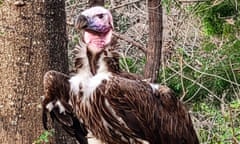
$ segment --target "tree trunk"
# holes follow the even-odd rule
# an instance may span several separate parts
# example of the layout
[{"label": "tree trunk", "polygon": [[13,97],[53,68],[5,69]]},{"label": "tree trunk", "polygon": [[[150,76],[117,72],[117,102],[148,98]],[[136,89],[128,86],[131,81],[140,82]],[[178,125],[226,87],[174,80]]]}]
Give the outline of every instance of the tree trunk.
[{"label": "tree trunk", "polygon": [[146,64],[144,70],[144,77],[148,79],[149,77],[151,80],[151,82],[156,82],[157,80],[158,75],[160,67],[161,59],[162,40],[163,26],[162,18],[163,14],[162,13],[162,9],[161,0],[148,0],[148,7],[149,27],[149,36],[146,56]]},{"label": "tree trunk", "polygon": [[[50,70],[55,70],[63,73],[68,74],[69,70],[68,57],[67,40],[66,23],[65,2],[64,0],[58,0],[54,1],[45,1],[46,23],[45,28],[46,26],[47,36],[46,34],[47,40],[46,46],[48,50],[48,67],[47,71]],[[55,143],[58,144],[75,144],[77,143],[75,138],[69,136],[63,129],[59,126],[57,122],[56,123],[55,121],[53,126],[55,130]]]},{"label": "tree trunk", "polygon": [[104,0],[89,0],[88,5],[90,6],[88,7],[99,6],[104,6]]},{"label": "tree trunk", "polygon": [[[67,73],[68,69],[66,28],[65,21],[65,1],[36,1],[4,1],[0,6],[0,62],[1,60],[0,67],[0,94],[0,143],[5,144],[31,144],[42,133],[41,110],[41,103],[40,96],[43,95],[43,85],[42,83],[45,72],[52,69]],[[75,140],[74,140],[57,128],[56,139],[55,143],[59,144],[66,143],[75,143]]]}]

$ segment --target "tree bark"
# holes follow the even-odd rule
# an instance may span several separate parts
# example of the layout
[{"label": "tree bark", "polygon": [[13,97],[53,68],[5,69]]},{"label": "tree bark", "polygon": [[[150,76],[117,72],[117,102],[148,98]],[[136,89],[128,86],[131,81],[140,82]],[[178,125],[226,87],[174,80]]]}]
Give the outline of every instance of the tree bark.
[{"label": "tree bark", "polygon": [[160,67],[161,59],[162,42],[163,28],[163,24],[162,20],[163,18],[162,9],[161,0],[148,0],[148,8],[149,28],[149,35],[146,57],[146,64],[144,70],[144,77],[148,79],[149,77],[151,82],[156,82],[157,80],[158,75]]},{"label": "tree bark", "polygon": [[104,0],[89,0],[88,5],[90,6],[88,7],[99,6],[104,6]]},{"label": "tree bark", "polygon": [[[45,72],[51,69],[66,73],[68,72],[67,43],[65,16],[65,1],[61,0],[57,1],[23,1],[4,1],[0,6],[0,63],[0,91],[1,95],[0,100],[0,143],[5,144],[31,144],[43,131],[41,117],[41,103],[40,96],[43,95],[43,76]],[[68,143],[77,143],[60,129],[61,128],[56,127],[56,139],[52,141],[57,144]]]}]

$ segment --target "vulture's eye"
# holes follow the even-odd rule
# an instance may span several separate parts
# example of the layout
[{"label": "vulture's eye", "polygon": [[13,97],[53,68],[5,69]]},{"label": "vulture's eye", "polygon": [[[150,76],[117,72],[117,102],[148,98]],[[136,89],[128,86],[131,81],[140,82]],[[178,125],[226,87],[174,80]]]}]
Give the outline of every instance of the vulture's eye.
[{"label": "vulture's eye", "polygon": [[102,14],[98,14],[97,17],[101,19],[105,16]]}]

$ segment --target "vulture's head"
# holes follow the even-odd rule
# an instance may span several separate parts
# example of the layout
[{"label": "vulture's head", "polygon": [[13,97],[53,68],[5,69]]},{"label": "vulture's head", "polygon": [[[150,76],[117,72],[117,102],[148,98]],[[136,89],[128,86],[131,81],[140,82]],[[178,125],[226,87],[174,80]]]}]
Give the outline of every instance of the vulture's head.
[{"label": "vulture's head", "polygon": [[98,6],[97,7],[93,7],[82,12],[77,18],[75,22],[75,28],[81,32],[81,39],[87,46],[89,51],[93,54],[98,54],[96,53],[102,52],[105,47],[110,44],[112,36],[113,26],[113,19],[111,14],[110,11],[102,7]]}]

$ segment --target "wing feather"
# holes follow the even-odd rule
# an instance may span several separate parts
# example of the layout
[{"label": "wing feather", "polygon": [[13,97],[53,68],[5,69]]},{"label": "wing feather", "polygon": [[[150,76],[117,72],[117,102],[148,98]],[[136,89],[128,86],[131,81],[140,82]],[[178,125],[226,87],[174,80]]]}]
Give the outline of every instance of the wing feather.
[{"label": "wing feather", "polygon": [[149,83],[142,81],[126,79],[121,77],[116,76],[105,86],[108,87],[106,96],[104,95],[109,101],[109,102],[116,113],[119,116],[125,121],[127,125],[139,138],[144,139],[152,143],[181,143],[190,144],[199,143],[195,132],[188,112],[182,103],[181,103],[170,89],[166,87],[159,87],[159,89],[154,89]]},{"label": "wing feather", "polygon": [[[73,112],[72,106],[69,103],[70,95],[70,91],[69,76],[66,75],[62,73],[54,71],[50,71],[45,74],[43,82],[44,84],[44,99],[42,103],[43,111],[42,115],[43,121],[43,125],[45,129],[48,129],[47,122],[47,113],[50,112],[51,117],[53,121],[57,121],[63,128],[66,132],[72,136],[73,136],[82,144],[87,144],[87,140],[86,135],[87,135],[87,131],[85,127],[77,118]],[[47,109],[47,106],[50,102],[53,106],[54,107],[51,109]]]}]

